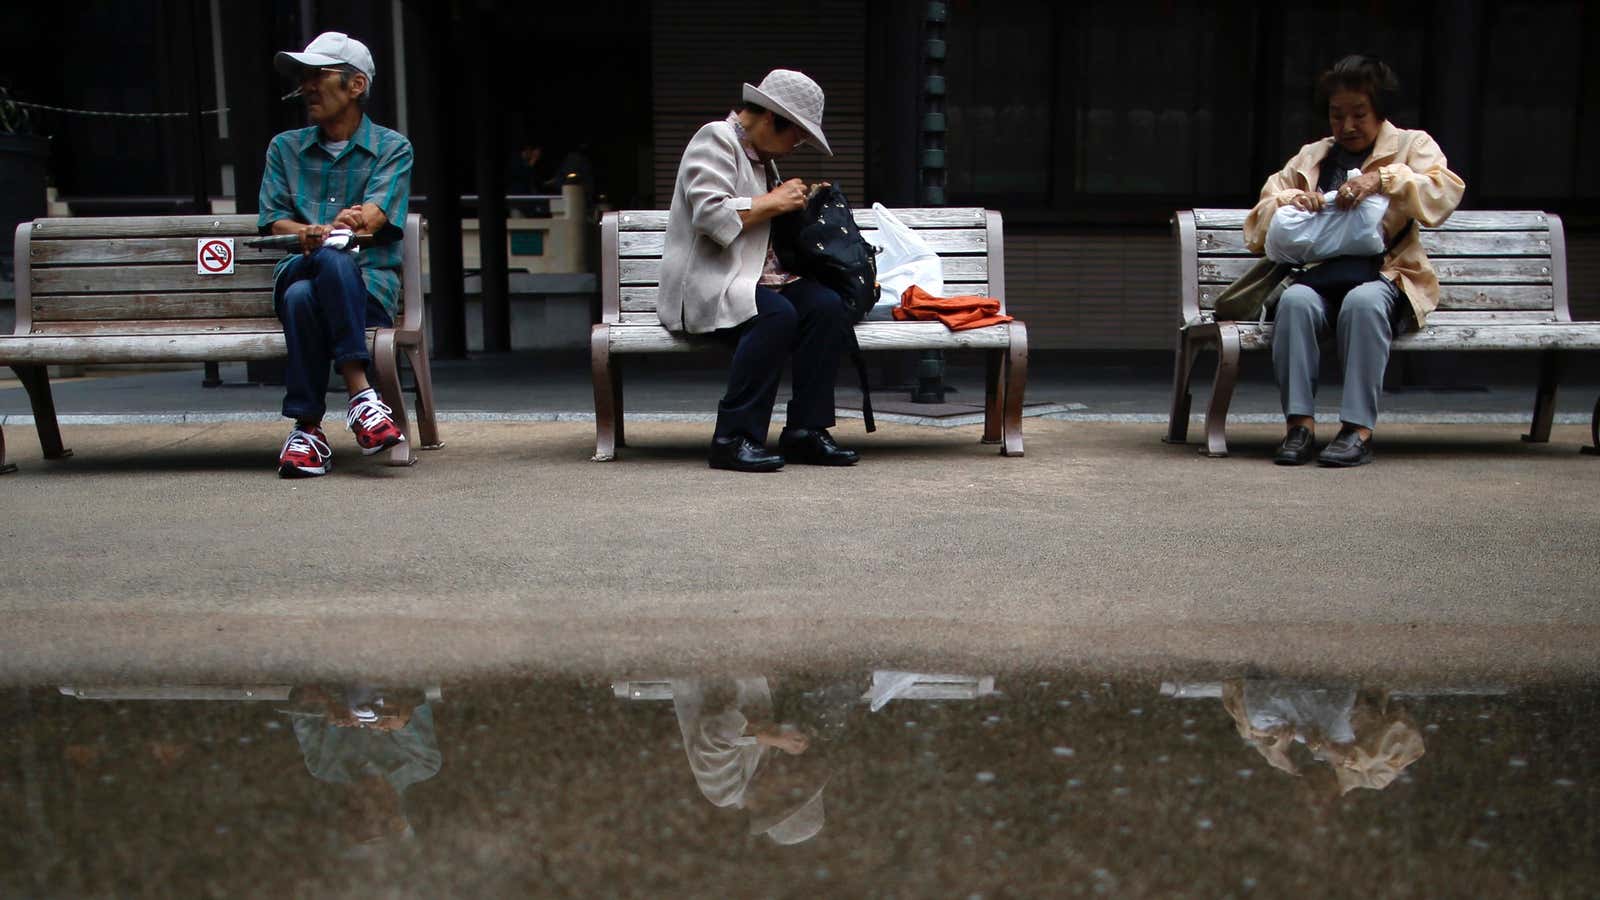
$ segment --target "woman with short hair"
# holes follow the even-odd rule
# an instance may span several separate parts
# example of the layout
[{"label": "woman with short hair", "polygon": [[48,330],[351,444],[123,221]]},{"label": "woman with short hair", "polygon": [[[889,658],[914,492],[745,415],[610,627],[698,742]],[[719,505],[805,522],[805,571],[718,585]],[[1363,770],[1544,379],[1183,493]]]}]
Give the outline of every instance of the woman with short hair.
[{"label": "woman with short hair", "polygon": [[[1449,167],[1443,151],[1425,131],[1396,127],[1387,116],[1399,82],[1389,66],[1374,56],[1352,55],[1337,61],[1318,81],[1319,106],[1327,113],[1331,136],[1306,145],[1268,180],[1243,225],[1247,249],[1261,254],[1274,213],[1287,205],[1313,212],[1323,209],[1325,192],[1337,191],[1336,207],[1347,211],[1375,193],[1389,198],[1382,225],[1388,247],[1380,259],[1345,257],[1327,262],[1284,291],[1277,305],[1272,340],[1273,361],[1288,430],[1273,459],[1279,465],[1302,465],[1315,458],[1323,466],[1348,467],[1369,463],[1379,395],[1392,339],[1398,328],[1419,327],[1438,303],[1439,285],[1413,222],[1437,227],[1458,207],[1466,185]],[[1345,373],[1338,436],[1318,453],[1314,450],[1314,415],[1321,342],[1332,323]]]},{"label": "woman with short hair", "polygon": [[[770,222],[779,215],[804,209],[809,189],[801,179],[780,180],[775,161],[807,143],[832,156],[820,126],[825,98],[818,84],[800,72],[778,69],[769,73],[759,85],[744,84],[742,104],[723,119],[706,124],[691,138],[680,163],[667,222],[657,305],[659,320],[671,331],[715,335],[735,348],[727,390],[719,405],[709,464],[714,468],[751,472],[777,471],[786,460],[821,465],[853,465],[858,454],[837,446],[826,429],[834,425],[834,383],[850,322],[840,295],[815,281],[785,271],[772,247]],[[793,393],[779,440],[781,455],[765,448],[784,360],[793,360]]]}]

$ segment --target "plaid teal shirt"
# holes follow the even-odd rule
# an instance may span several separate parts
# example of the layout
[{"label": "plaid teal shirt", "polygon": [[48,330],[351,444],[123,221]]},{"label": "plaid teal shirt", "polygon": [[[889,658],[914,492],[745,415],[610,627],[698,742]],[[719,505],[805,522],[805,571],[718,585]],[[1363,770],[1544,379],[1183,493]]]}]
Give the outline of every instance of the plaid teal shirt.
[{"label": "plaid teal shirt", "polygon": [[[374,124],[366,115],[340,155],[332,156],[320,145],[318,125],[280,133],[269,144],[259,199],[258,227],[266,234],[274,221],[285,219],[307,224],[329,224],[343,208],[370,202],[383,210],[390,223],[378,234],[383,243],[362,248],[358,257],[367,291],[397,319],[401,285],[402,247],[400,241],[408,210],[413,153],[410,142],[396,131]],[[293,257],[289,256],[277,265],[278,275]]]}]

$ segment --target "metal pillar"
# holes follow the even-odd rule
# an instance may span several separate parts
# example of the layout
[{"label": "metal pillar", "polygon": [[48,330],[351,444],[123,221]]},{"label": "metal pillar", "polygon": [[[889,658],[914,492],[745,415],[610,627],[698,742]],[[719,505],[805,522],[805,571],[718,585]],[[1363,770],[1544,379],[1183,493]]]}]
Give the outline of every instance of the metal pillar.
[{"label": "metal pillar", "polygon": [[430,293],[428,297],[433,359],[462,359],[467,352],[464,298],[460,187],[458,94],[453,90],[445,91],[449,73],[461,71],[464,60],[455,35],[459,27],[453,3],[426,4],[428,77],[422,80],[431,127],[430,151],[426,167],[428,196]]},{"label": "metal pillar", "polygon": [[[947,177],[945,161],[945,138],[946,128],[944,64],[947,45],[945,39],[948,6],[945,0],[929,0],[924,19],[922,106],[923,112],[919,166],[920,170],[921,201],[926,207],[944,206]],[[945,362],[943,352],[935,350],[922,353],[917,366],[916,382],[911,394],[911,401],[919,403],[943,403],[947,389],[944,383]]]},{"label": "metal pillar", "polygon": [[508,259],[504,117],[496,101],[495,68],[501,56],[497,49],[499,35],[491,2],[480,0],[474,9],[470,31],[476,51],[472,54],[476,104],[475,129],[481,288],[483,345],[486,352],[506,352],[511,349]]}]

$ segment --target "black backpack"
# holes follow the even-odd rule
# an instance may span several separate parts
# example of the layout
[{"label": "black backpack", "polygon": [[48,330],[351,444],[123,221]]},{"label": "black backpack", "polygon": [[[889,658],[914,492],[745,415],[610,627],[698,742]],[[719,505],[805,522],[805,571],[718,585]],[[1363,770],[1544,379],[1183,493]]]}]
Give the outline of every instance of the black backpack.
[{"label": "black backpack", "polygon": [[838,293],[845,302],[854,323],[862,321],[878,299],[875,248],[862,237],[851,212],[848,200],[836,186],[828,185],[817,190],[808,200],[804,210],[785,214],[774,219],[772,225],[772,243],[784,268],[794,274],[813,279]]},{"label": "black backpack", "polygon": [[852,324],[862,321],[878,299],[875,248],[861,236],[845,196],[836,186],[820,187],[809,199],[804,210],[788,213],[773,219],[771,229],[771,242],[784,269],[795,275],[812,279],[839,294],[849,314],[846,344],[857,372],[862,396],[863,419],[866,432],[875,432],[867,372]]}]

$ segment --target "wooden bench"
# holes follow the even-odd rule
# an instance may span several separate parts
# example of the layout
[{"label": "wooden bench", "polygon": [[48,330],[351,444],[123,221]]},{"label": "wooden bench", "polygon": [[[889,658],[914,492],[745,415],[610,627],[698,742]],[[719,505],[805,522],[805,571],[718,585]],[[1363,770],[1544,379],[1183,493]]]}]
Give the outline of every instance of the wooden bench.
[{"label": "wooden bench", "polygon": [[[705,337],[671,332],[661,325],[656,313],[656,298],[667,211],[620,211],[605,214],[602,224],[602,321],[591,329],[591,358],[597,426],[596,460],[611,460],[624,441],[623,373],[614,357],[626,354],[685,352],[723,346]],[[1019,321],[952,333],[940,322],[863,322],[854,327],[861,350],[981,350],[986,358],[986,394],[983,444],[1002,444],[1001,455],[1023,456],[1021,417],[1027,370],[1026,327]],[[896,216],[921,235],[941,257],[947,294],[985,294],[1005,303],[1002,221],[999,213],[975,208],[893,210]],[[866,239],[872,241],[878,221],[872,210],[857,210],[854,216]]]},{"label": "wooden bench", "polygon": [[[12,367],[28,392],[43,453],[48,460],[70,456],[62,443],[47,373],[47,365],[236,361],[282,358],[287,354],[281,325],[273,310],[272,267],[284,251],[249,249],[243,241],[258,236],[254,215],[42,219],[20,225],[15,233],[16,319],[14,335],[0,336],[0,363]],[[390,451],[390,465],[412,465],[415,450],[439,447],[423,323],[424,301],[420,277],[420,246],[425,225],[419,215],[410,215],[403,236],[402,311],[398,327],[367,330],[378,390],[409,439]],[[233,237],[234,274],[204,275],[197,273],[198,238]],[[420,441],[405,412],[396,350],[404,352],[414,372]],[[4,437],[0,431],[0,473],[16,468],[4,464]]]},{"label": "wooden bench", "polygon": [[[1564,232],[1558,216],[1536,211],[1461,211],[1437,228],[1421,228],[1420,237],[1441,282],[1440,304],[1421,329],[1395,337],[1393,351],[1532,351],[1541,354],[1541,368],[1528,442],[1547,442],[1552,424],[1562,351],[1600,349],[1600,323],[1572,322],[1568,305]],[[1181,283],[1180,323],[1167,442],[1182,443],[1186,440],[1191,405],[1190,374],[1200,349],[1216,348],[1218,363],[1206,418],[1206,443],[1200,450],[1211,457],[1226,457],[1225,421],[1237,377],[1240,352],[1270,349],[1273,326],[1270,312],[1266,322],[1216,321],[1212,312],[1216,297],[1257,260],[1245,250],[1242,230],[1246,209],[1198,209],[1178,211],[1173,223],[1178,247]],[[1600,407],[1597,403],[1591,426],[1600,444]]]}]

